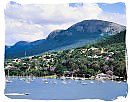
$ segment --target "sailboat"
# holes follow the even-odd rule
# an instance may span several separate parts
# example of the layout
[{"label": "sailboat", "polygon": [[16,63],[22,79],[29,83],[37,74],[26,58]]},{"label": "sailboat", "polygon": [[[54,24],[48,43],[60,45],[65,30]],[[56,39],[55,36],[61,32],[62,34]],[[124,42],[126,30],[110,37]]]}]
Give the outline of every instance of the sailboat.
[{"label": "sailboat", "polygon": [[11,83],[12,81],[11,80],[7,80],[6,78],[6,83]]},{"label": "sailboat", "polygon": [[75,81],[79,81],[76,73]]},{"label": "sailboat", "polygon": [[27,82],[28,84],[32,82],[28,80],[26,80],[26,84]]},{"label": "sailboat", "polygon": [[93,82],[95,81],[90,81],[91,84],[95,83]]},{"label": "sailboat", "polygon": [[116,82],[120,84],[122,82],[120,81]]},{"label": "sailboat", "polygon": [[64,75],[59,79],[64,80],[66,79]]},{"label": "sailboat", "polygon": [[85,74],[83,74],[83,78],[81,78],[81,80],[85,80]]},{"label": "sailboat", "polygon": [[[83,85],[87,85],[87,82],[82,81],[81,84]],[[83,78],[80,80],[85,80],[85,74],[83,74]]]},{"label": "sailboat", "polygon": [[[5,82],[7,83],[11,83],[12,81],[8,79],[6,79]],[[9,70],[8,68],[8,73],[7,78],[9,78]]]},{"label": "sailboat", "polygon": [[74,78],[72,73],[71,79],[73,80]]},{"label": "sailboat", "polygon": [[46,80],[46,81],[43,82],[46,84],[50,83]]},{"label": "sailboat", "polygon": [[62,82],[63,84],[67,84],[66,80],[65,82],[66,78],[64,75],[59,79],[64,80]]},{"label": "sailboat", "polygon": [[63,84],[67,84],[67,83],[64,79],[62,82]]},{"label": "sailboat", "polygon": [[53,81],[53,84],[57,84],[57,82],[55,81]]},{"label": "sailboat", "polygon": [[101,80],[102,83],[107,83],[103,80]]},{"label": "sailboat", "polygon": [[48,78],[45,78],[41,80],[46,84],[48,84],[49,83],[47,79]]},{"label": "sailboat", "polygon": [[33,80],[29,75],[27,79],[26,78],[26,83],[31,83]]},{"label": "sailboat", "polygon": [[56,79],[53,79],[52,83],[54,84],[58,84],[57,83]]}]

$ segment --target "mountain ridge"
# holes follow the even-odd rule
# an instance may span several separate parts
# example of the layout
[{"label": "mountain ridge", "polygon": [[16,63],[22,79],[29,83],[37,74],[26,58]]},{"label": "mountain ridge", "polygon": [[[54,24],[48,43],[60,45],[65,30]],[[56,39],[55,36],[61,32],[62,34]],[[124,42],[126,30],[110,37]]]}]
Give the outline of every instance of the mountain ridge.
[{"label": "mountain ridge", "polygon": [[[65,47],[66,49],[66,46],[71,46],[72,44],[72,49],[76,44],[80,44],[76,47],[81,46],[84,44],[90,43],[99,39],[105,36],[107,36],[115,34],[125,30],[127,28],[124,26],[120,25],[116,23],[106,21],[98,20],[85,20],[80,22],[79,22],[73,25],[67,29],[65,30],[56,30],[51,32],[46,39],[36,40],[38,41],[28,42],[24,41],[18,42],[14,45],[9,47],[6,47],[5,52],[5,58],[11,58],[24,57],[25,55],[24,53],[26,52],[28,57],[29,56],[39,54],[48,51],[53,50],[57,48]],[[20,43],[20,46],[15,46],[18,45],[19,45]],[[21,45],[22,43],[22,47]]]}]

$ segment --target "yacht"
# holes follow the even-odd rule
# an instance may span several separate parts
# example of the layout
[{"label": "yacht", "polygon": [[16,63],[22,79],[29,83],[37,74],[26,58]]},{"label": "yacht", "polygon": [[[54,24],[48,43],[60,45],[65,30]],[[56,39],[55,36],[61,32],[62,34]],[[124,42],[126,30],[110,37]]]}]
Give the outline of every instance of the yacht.
[{"label": "yacht", "polygon": [[45,84],[48,84],[49,83],[47,79],[42,79]]},{"label": "yacht", "polygon": [[64,79],[62,82],[63,84],[67,84],[67,83]]},{"label": "yacht", "polygon": [[93,82],[95,81],[90,81],[91,84],[95,83]]},{"label": "yacht", "polygon": [[6,78],[6,83],[11,83],[12,81],[11,80],[7,80]]}]

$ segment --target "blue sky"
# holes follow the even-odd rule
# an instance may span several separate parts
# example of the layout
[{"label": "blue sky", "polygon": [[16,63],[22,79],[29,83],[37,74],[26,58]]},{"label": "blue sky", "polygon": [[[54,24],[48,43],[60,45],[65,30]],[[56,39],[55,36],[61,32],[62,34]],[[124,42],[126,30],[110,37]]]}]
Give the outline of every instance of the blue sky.
[{"label": "blue sky", "polygon": [[116,13],[125,14],[126,12],[126,8],[125,4],[120,2],[121,3],[108,4],[100,3],[98,4],[101,9],[106,12]]},{"label": "blue sky", "polygon": [[[118,3],[112,3],[108,4],[104,3],[98,3],[99,7],[104,11],[107,12],[116,13],[125,14],[126,12],[126,8],[125,3],[120,2]],[[79,7],[83,6],[83,3],[77,3],[79,4],[75,3],[70,3],[69,6],[75,7]]]},{"label": "blue sky", "polygon": [[13,2],[11,2],[7,4],[5,11],[6,35],[5,33],[6,40],[5,38],[6,44],[7,45],[12,45],[19,41],[29,41],[29,42],[41,39],[45,39],[53,30],[62,29],[66,29],[72,25],[78,22],[85,20],[93,19],[97,19],[109,21],[117,23],[122,25],[126,25],[125,5],[124,3],[108,4],[91,4],[81,3],[61,4],[53,5],[55,4],[44,5],[46,4],[36,5],[32,4],[28,5],[24,5]]}]

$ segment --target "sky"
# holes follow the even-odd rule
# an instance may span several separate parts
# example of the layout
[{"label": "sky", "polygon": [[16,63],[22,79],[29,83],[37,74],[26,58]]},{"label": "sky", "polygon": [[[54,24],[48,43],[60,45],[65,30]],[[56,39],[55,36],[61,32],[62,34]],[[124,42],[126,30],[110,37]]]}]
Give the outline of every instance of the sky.
[{"label": "sky", "polygon": [[84,20],[97,19],[109,21],[117,23],[122,25],[126,25],[126,14],[125,9],[126,11],[125,5],[124,3],[106,4],[102,3],[92,4],[81,3],[61,4],[41,4],[37,5],[33,4],[24,5],[11,1],[6,5],[5,14],[5,39],[5,44],[10,46],[15,44],[16,42],[21,41],[26,41],[30,42],[41,39],[45,39],[53,30],[62,29],[66,29],[76,23]]}]

